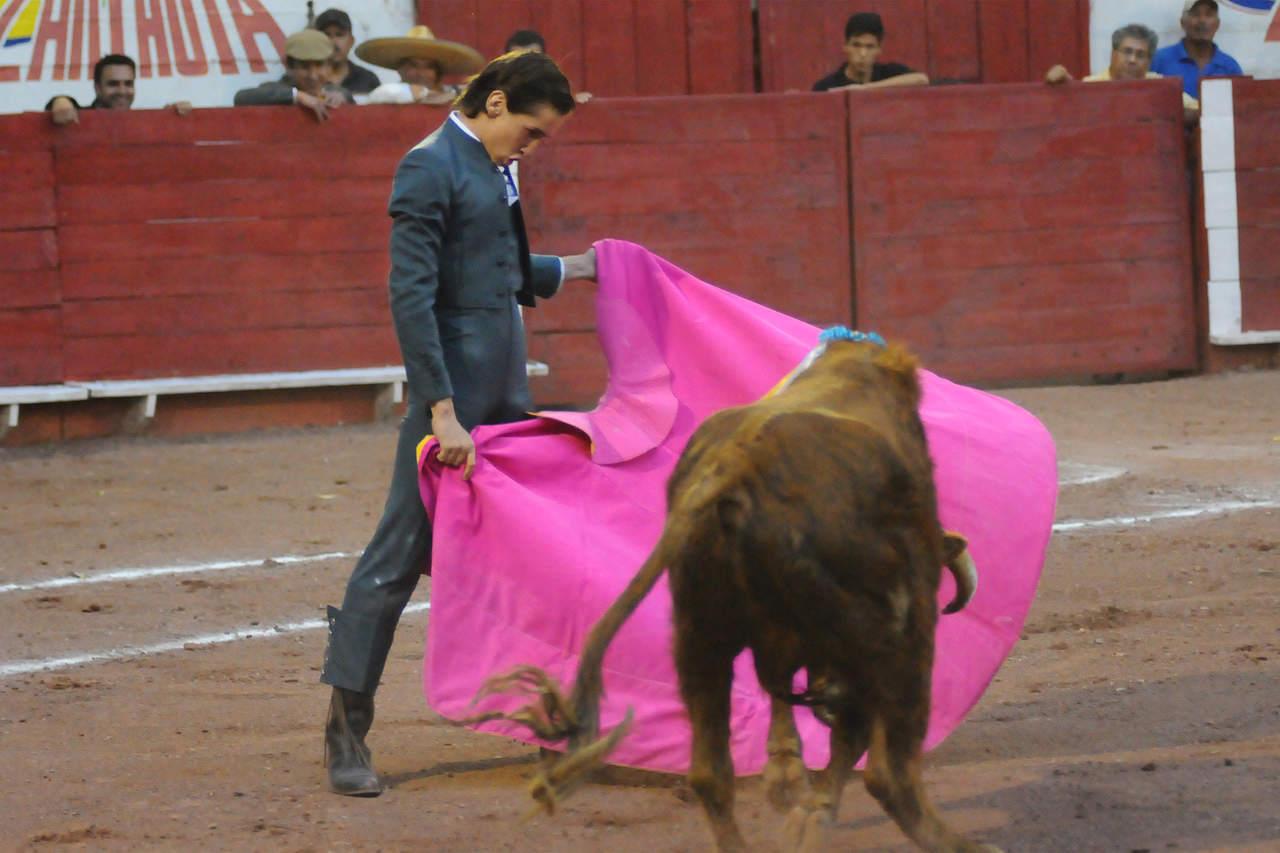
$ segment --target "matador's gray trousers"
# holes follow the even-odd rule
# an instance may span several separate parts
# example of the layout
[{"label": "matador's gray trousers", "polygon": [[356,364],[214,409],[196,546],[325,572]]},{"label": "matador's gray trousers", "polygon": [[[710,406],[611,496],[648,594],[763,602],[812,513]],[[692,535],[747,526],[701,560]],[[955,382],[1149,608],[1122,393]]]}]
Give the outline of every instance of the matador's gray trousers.
[{"label": "matador's gray trousers", "polygon": [[[320,682],[370,695],[376,691],[394,636],[396,625],[430,559],[431,525],[421,499],[418,483],[417,446],[432,430],[427,404],[410,398],[400,430],[390,488],[381,521],[350,576],[341,609],[328,607],[329,634]],[[458,346],[464,348],[483,336],[486,358],[468,359],[464,355],[449,365],[454,384],[454,409],[459,422],[468,430],[479,424],[505,423],[526,418],[532,406],[528,387],[522,326],[514,299],[508,309],[472,309],[460,323],[456,314],[446,321],[452,330],[463,329]]]}]

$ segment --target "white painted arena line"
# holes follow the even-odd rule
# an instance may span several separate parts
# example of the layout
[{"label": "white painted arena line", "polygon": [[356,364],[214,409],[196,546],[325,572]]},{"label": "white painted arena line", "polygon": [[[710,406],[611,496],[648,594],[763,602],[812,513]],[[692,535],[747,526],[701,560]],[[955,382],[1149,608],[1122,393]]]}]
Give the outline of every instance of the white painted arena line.
[{"label": "white painted arena line", "polygon": [[[327,628],[327,619],[313,619],[263,628],[249,628],[214,634],[196,635],[144,646],[130,646],[54,658],[0,662],[0,679],[73,667],[88,664],[124,660],[181,650],[190,646],[210,646],[239,641],[277,637],[307,631]],[[430,601],[408,605],[403,612],[405,615],[430,610]]]},{"label": "white painted arena line", "polygon": [[[130,646],[53,658],[0,662],[0,679],[97,663],[130,659],[180,650],[190,646],[216,645],[245,640],[261,639],[327,628],[327,619],[314,619],[263,628],[247,628],[220,633],[191,636],[145,646]],[[1280,501],[1257,501],[1228,501],[1138,515],[1085,520],[1072,520],[1055,523],[1052,530],[1057,534],[1129,526],[1159,521],[1280,507]],[[0,587],[3,592],[65,586],[74,583],[96,583],[199,571],[213,571],[263,565],[266,560],[244,560],[202,564],[198,566],[175,566],[105,572],[85,578],[63,578],[23,585],[11,584]],[[278,563],[295,563],[356,556],[348,553],[331,553],[306,557],[296,556],[268,558]],[[405,614],[429,611],[430,601],[406,606]]]},{"label": "white painted arena line", "polygon": [[1226,514],[1242,511],[1280,507],[1280,502],[1272,501],[1225,501],[1184,508],[1139,515],[1107,518],[1103,519],[1066,521],[1055,523],[1052,530],[1056,533],[1069,533],[1078,531],[1130,526],[1164,520],[1190,518],[1200,516]]},{"label": "white painted arena line", "polygon": [[1116,467],[1100,466],[1074,462],[1060,462],[1058,468],[1060,487],[1066,486],[1090,484],[1120,477],[1128,473],[1127,469]]},{"label": "white painted arena line", "polygon": [[163,576],[222,571],[253,567],[296,564],[357,557],[359,552],[333,552],[314,555],[285,555],[245,560],[223,561],[196,564],[110,570],[84,576],[74,575],[22,583],[0,584],[0,594],[66,587],[90,584],[136,580]]}]

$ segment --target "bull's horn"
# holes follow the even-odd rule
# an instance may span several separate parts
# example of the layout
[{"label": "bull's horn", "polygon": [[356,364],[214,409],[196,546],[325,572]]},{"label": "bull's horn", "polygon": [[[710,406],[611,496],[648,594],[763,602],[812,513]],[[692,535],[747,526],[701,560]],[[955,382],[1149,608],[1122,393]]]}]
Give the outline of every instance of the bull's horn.
[{"label": "bull's horn", "polygon": [[977,583],[977,569],[966,548],[946,564],[954,578],[956,586],[956,592],[952,601],[944,608],[943,613],[948,614],[954,613],[964,608],[972,599],[976,591]]}]

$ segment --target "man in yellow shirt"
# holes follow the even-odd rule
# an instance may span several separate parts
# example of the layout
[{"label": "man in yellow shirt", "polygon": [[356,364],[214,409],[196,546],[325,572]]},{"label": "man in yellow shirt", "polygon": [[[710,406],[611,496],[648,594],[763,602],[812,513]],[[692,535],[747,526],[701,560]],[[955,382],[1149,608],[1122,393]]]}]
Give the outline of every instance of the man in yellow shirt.
[{"label": "man in yellow shirt", "polygon": [[[1119,80],[1159,79],[1163,76],[1149,70],[1158,42],[1157,34],[1146,26],[1139,24],[1131,24],[1118,28],[1112,35],[1112,49],[1108,68],[1099,73],[1084,77],[1082,82],[1093,82]],[[1055,85],[1065,83],[1074,79],[1063,65],[1055,65],[1045,74],[1045,82]],[[1184,114],[1187,124],[1192,124],[1198,119],[1199,107],[1197,100],[1184,92],[1183,97]]]}]

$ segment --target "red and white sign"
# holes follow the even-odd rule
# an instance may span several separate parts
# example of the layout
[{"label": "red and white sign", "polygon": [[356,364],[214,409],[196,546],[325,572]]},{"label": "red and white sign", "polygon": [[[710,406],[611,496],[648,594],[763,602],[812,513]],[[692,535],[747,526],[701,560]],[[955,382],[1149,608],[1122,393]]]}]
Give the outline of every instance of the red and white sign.
[{"label": "red and white sign", "polygon": [[[93,100],[93,64],[104,54],[123,53],[138,63],[135,108],[153,108],[184,99],[196,106],[230,106],[235,91],[283,75],[282,54],[286,35],[306,27],[306,4],[300,0],[0,0],[0,113],[41,110],[51,96],[66,93],[85,105]],[[415,21],[413,0],[363,0],[342,7],[351,17],[356,42],[373,37],[404,35]],[[322,0],[314,5],[317,15],[330,6]],[[382,69],[371,69],[390,80],[394,75]]]}]

